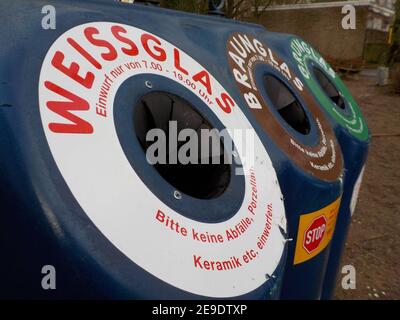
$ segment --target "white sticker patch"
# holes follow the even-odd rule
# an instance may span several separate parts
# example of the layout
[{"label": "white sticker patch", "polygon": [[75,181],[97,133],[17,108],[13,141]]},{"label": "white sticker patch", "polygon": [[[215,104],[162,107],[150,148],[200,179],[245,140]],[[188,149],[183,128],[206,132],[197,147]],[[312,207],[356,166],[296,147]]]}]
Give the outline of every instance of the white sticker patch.
[{"label": "white sticker patch", "polygon": [[154,195],[137,175],[124,154],[117,135],[113,117],[114,98],[119,87],[127,79],[135,75],[150,74],[159,75],[178,83],[198,96],[215,114],[227,129],[252,129],[251,125],[236,103],[227,92],[207,70],[183,51],[159,37],[132,26],[106,22],[96,22],[77,26],[67,31],[56,40],[49,50],[42,65],[39,84],[39,107],[44,130],[53,156],[60,171],[72,193],[86,214],[108,240],[132,261],[156,277],[176,287],[192,293],[212,297],[233,297],[249,293],[266,282],[266,275],[274,272],[283,254],[285,242],[279,226],[286,231],[286,219],[280,190],[275,171],[266,150],[257,136],[255,136],[255,162],[253,167],[245,167],[245,192],[242,206],[230,220],[219,223],[203,223],[188,218],[174,211]]},{"label": "white sticker patch", "polygon": [[363,177],[365,169],[365,166],[364,166],[361,171],[357,179],[354,187],[350,205],[350,208],[351,216],[353,215],[357,204],[359,193]]}]

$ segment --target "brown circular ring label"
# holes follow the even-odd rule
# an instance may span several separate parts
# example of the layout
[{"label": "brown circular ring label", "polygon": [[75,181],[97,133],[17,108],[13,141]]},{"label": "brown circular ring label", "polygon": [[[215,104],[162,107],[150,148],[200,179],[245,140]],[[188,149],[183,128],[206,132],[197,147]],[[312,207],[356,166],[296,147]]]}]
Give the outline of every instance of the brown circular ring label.
[{"label": "brown circular ring label", "polygon": [[[234,33],[227,41],[227,57],[235,80],[246,104],[258,122],[268,135],[298,167],[319,179],[329,181],[337,180],[342,173],[343,163],[341,151],[333,131],[321,109],[313,99],[307,87],[295,75],[284,61],[273,51],[259,40],[248,34]],[[282,126],[278,119],[272,112],[270,107],[260,93],[255,80],[255,67],[259,64],[264,64],[283,75],[292,90],[301,96],[314,120],[319,133],[319,139],[317,144],[312,146],[305,145],[297,140],[291,133]]]}]

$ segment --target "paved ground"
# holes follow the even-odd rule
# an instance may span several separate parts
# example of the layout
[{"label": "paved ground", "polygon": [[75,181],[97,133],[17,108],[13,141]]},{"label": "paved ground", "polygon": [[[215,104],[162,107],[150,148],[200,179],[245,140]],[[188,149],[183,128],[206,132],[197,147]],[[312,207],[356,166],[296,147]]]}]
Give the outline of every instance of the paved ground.
[{"label": "paved ground", "polygon": [[400,158],[400,95],[394,94],[390,86],[376,87],[374,78],[359,75],[358,79],[346,80],[347,85],[360,105],[373,136],[365,174],[356,210],[353,219],[342,265],[352,264],[356,269],[356,290],[342,290],[339,280],[335,297],[339,299],[400,299]]}]

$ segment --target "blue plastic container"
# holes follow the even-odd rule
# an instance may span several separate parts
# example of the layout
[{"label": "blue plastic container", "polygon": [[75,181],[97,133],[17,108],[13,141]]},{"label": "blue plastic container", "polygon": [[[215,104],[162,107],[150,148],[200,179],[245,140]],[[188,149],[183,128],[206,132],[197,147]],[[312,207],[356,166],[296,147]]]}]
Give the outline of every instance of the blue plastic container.
[{"label": "blue plastic container", "polygon": [[322,299],[328,299],[332,298],[336,284],[337,277],[340,272],[340,265],[351,220],[356,204],[366,162],[370,140],[370,135],[366,122],[358,105],[340,78],[316,50],[303,40],[292,35],[282,34],[274,34],[274,47],[288,57],[288,64],[293,67],[297,75],[310,89],[315,99],[328,117],[333,127],[338,141],[342,149],[345,170],[343,195],[335,230],[334,236],[332,240],[330,255],[323,286]]},{"label": "blue plastic container", "polygon": [[[2,1],[0,14],[7,27],[0,35],[0,125],[4,133],[0,139],[0,194],[3,217],[0,246],[9,263],[1,265],[1,272],[10,275],[4,283],[3,297],[189,299],[218,298],[268,299],[284,298],[316,299],[320,296],[338,204],[342,193],[342,154],[331,127],[307,87],[266,61],[289,64],[290,57],[273,46],[276,36],[259,26],[216,17],[199,16],[145,6],[93,0],[89,1],[57,1],[52,4],[56,10],[56,30],[42,28],[42,1]],[[184,182],[149,165],[144,154],[144,134],[150,126],[165,127],[166,119],[173,119],[190,128],[206,123],[206,127],[255,130],[255,161],[251,166],[234,163],[229,169],[201,172],[184,172]],[[258,53],[266,59],[251,72],[267,114],[254,112],[234,76],[235,60],[229,53],[233,36],[251,39],[248,49],[251,57]],[[306,128],[287,118],[275,107],[283,103],[267,88],[283,85],[301,106],[301,120],[309,122]],[[57,272],[57,290],[42,290],[42,269],[44,265],[53,265]],[[326,157],[316,154],[325,147]],[[236,175],[237,170],[244,170],[247,175]],[[295,74],[293,65],[289,73]]]},{"label": "blue plastic container", "polygon": [[231,71],[230,77],[239,90],[244,110],[267,146],[278,174],[279,182],[283,193],[288,221],[288,230],[289,248],[281,295],[281,299],[320,299],[322,290],[322,284],[329,256],[330,243],[334,230],[341,197],[343,172],[341,151],[331,126],[323,112],[313,98],[309,89],[295,74],[294,70],[285,62],[291,58],[273,46],[275,38],[280,36],[255,26],[250,32],[237,31],[227,39],[227,57]]},{"label": "blue plastic container", "polygon": [[[53,10],[39,1],[1,1],[0,14],[3,25],[0,35],[0,176],[0,208],[3,216],[0,225],[2,261],[0,272],[8,275],[2,282],[1,298],[205,299],[209,298],[274,299],[279,297],[286,256],[286,215],[277,175],[290,161],[284,159],[273,166],[270,159],[278,160],[281,154],[277,148],[269,150],[260,136],[254,136],[255,161],[251,167],[235,162],[230,166],[204,171],[178,171],[179,178],[154,167],[146,161],[144,136],[150,127],[164,127],[172,119],[185,128],[254,129],[240,105],[239,96],[227,70],[225,51],[226,38],[235,30],[251,31],[255,26],[214,17],[192,15],[151,7],[101,0],[95,1],[52,1],[56,14],[56,29],[43,28],[42,21]],[[55,267],[56,290],[41,288],[47,264]],[[314,193],[316,207],[326,201]],[[336,197],[341,191],[338,184],[334,191],[327,190]],[[236,175],[236,169],[242,170],[247,175]]]}]

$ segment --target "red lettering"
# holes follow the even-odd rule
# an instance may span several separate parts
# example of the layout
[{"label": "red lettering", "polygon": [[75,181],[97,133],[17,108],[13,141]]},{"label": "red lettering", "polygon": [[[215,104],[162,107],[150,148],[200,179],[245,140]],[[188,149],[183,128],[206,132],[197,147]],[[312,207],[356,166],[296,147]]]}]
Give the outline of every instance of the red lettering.
[{"label": "red lettering", "polygon": [[156,214],[156,219],[161,222],[164,222],[165,216],[165,214],[160,210],[158,210]]},{"label": "red lettering", "polygon": [[98,29],[94,27],[88,27],[84,29],[84,32],[85,36],[90,43],[96,46],[101,47],[108,49],[108,53],[102,53],[101,55],[103,59],[108,61],[112,61],[116,59],[118,55],[116,50],[111,43],[107,42],[109,41],[94,38],[94,35],[98,35],[100,33]]},{"label": "red lettering", "polygon": [[135,43],[129,39],[121,35],[122,32],[123,34],[127,33],[126,29],[120,26],[111,26],[111,31],[115,38],[121,42],[126,44],[130,46],[130,48],[121,48],[122,52],[130,56],[136,56],[138,53],[138,49]]},{"label": "red lettering", "polygon": [[196,240],[200,241],[199,237],[198,236],[198,232],[196,232],[193,228],[192,231],[193,239]]},{"label": "red lettering", "polygon": [[96,68],[100,70],[102,67],[100,63],[91,55],[84,49],[72,38],[67,38],[67,42],[77,51],[89,62]]},{"label": "red lettering", "polygon": [[89,134],[93,133],[93,128],[91,124],[79,117],[71,113],[72,110],[85,111],[89,110],[89,103],[85,100],[66,90],[58,86],[51,82],[47,81],[45,83],[45,87],[50,90],[60,95],[69,100],[70,101],[50,101],[46,104],[49,109],[59,115],[73,123],[49,123],[49,129],[54,132],[59,133],[70,133]]},{"label": "red lettering", "polygon": [[194,267],[200,267],[198,268],[203,269],[203,267],[200,260],[201,260],[201,256],[199,256],[193,255],[194,261]]},{"label": "red lettering", "polygon": [[210,77],[207,71],[204,70],[200,72],[193,76],[193,80],[197,82],[200,82],[206,88],[209,95],[212,95],[211,83],[210,82]]},{"label": "red lettering", "polygon": [[158,46],[153,46],[150,50],[149,43],[150,40],[154,42],[159,45],[161,45],[161,44],[160,40],[152,35],[148,34],[144,34],[141,36],[141,40],[143,47],[150,56],[155,59],[162,62],[166,60],[166,54],[165,50]]},{"label": "red lettering", "polygon": [[107,117],[107,111],[103,108],[96,107],[96,114],[101,115],[99,116]]},{"label": "red lettering", "polygon": [[219,98],[216,98],[216,101],[219,107],[226,113],[230,113],[235,104],[231,97],[227,94],[226,93],[222,93],[221,95],[222,103]]},{"label": "red lettering", "polygon": [[56,51],[51,62],[54,67],[69,77],[87,88],[91,88],[93,84],[95,76],[92,72],[87,72],[85,76],[86,77],[82,77],[78,74],[80,67],[79,69],[79,65],[75,62],[72,62],[68,68],[67,66],[63,65],[64,57],[65,57],[63,53],[59,51]]},{"label": "red lettering", "polygon": [[252,208],[255,208],[251,205],[248,206],[248,211],[252,213],[254,216],[254,209]]},{"label": "red lettering", "polygon": [[180,54],[178,49],[174,48],[174,60],[176,69],[180,71],[186,75],[188,75],[188,71],[181,66],[180,63]]}]

